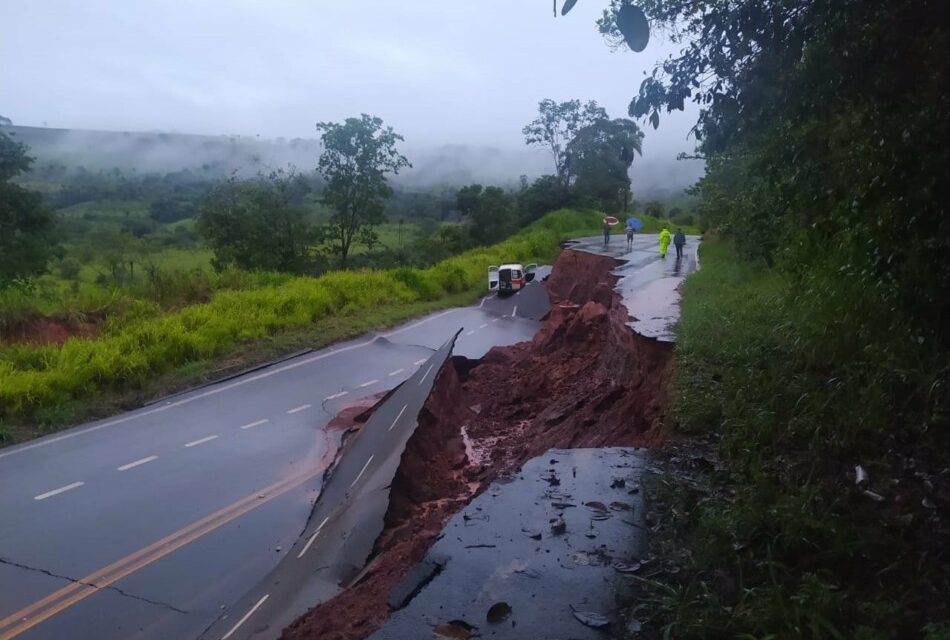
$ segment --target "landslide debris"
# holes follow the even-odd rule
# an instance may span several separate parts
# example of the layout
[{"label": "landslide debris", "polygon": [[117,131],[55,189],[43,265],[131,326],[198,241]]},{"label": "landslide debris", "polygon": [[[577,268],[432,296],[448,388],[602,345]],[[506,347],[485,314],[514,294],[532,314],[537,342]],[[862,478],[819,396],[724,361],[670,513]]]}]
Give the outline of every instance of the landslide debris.
[{"label": "landslide debris", "polygon": [[419,417],[419,423],[404,452],[392,488],[385,529],[377,541],[368,566],[359,579],[332,600],[319,604],[284,630],[282,637],[288,640],[311,638],[350,640],[365,638],[391,614],[388,597],[408,569],[418,562],[439,535],[448,519],[494,479],[519,468],[523,463],[553,447],[652,446],[660,443],[664,392],[672,360],[672,346],[639,336],[627,328],[628,315],[614,289],[617,260],[565,249],[545,284],[553,306],[533,341],[493,349],[478,361],[455,356],[445,364]]}]

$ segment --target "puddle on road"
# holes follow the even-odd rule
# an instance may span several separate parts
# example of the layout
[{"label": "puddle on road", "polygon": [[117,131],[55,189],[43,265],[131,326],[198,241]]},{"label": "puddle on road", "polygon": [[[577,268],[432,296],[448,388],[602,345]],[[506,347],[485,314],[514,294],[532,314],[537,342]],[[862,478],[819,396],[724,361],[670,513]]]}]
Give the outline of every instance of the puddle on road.
[{"label": "puddle on road", "polygon": [[676,337],[672,327],[679,318],[679,296],[678,288],[683,279],[682,277],[672,277],[653,281],[641,288],[631,291],[624,289],[622,280],[618,285],[625,306],[633,319],[626,324],[643,336],[666,342],[674,342]]},{"label": "puddle on road", "polygon": [[[426,560],[438,559],[444,565],[441,571],[421,588],[372,635],[369,640],[390,640],[432,637],[433,631],[448,632],[459,626],[478,627],[469,637],[490,637],[500,640],[528,638],[563,637],[592,640],[603,637],[599,629],[617,622],[609,617],[615,605],[615,583],[633,579],[619,569],[633,573],[640,554],[642,498],[631,492],[648,460],[647,454],[628,448],[553,450],[528,461],[508,482],[497,481],[448,522],[439,541],[427,552]],[[556,489],[550,485],[552,475],[559,479]],[[585,506],[593,503],[603,511]]]}]

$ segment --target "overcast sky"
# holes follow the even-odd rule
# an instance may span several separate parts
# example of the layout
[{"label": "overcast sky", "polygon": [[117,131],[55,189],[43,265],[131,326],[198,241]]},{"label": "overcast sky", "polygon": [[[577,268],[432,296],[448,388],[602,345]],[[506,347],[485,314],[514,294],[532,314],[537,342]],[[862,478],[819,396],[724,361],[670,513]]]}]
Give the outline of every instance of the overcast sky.
[{"label": "overcast sky", "polygon": [[[4,0],[0,6],[0,113],[21,125],[118,130],[161,130],[191,133],[315,137],[314,122],[339,119],[365,112],[380,116],[406,137],[406,145],[481,144],[513,149],[523,146],[521,127],[534,117],[539,99],[596,99],[614,117],[623,116],[646,71],[673,49],[655,39],[644,53],[611,52],[596,30],[595,21],[608,0],[580,0],[569,16],[553,18],[551,0],[301,0],[141,1],[115,0]],[[643,160],[666,160],[695,146],[687,136],[696,111],[665,117],[658,132],[647,126]]]}]

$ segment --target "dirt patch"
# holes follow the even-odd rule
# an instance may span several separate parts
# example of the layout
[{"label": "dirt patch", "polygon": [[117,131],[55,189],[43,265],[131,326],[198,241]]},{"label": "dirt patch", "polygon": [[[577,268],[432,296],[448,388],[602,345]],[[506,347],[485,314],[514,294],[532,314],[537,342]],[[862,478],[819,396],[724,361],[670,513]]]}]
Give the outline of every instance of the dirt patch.
[{"label": "dirt patch", "polygon": [[546,285],[554,306],[533,341],[491,350],[484,358],[474,361],[456,356],[444,366],[420,417],[419,426],[409,441],[393,483],[385,530],[377,541],[370,564],[358,582],[333,599],[317,606],[284,631],[282,638],[350,640],[365,638],[383,623],[390,613],[386,597],[409,568],[421,560],[448,520],[484,486],[552,447],[651,446],[660,442],[664,407],[662,399],[672,360],[672,346],[638,336],[627,327],[628,316],[614,289],[616,260],[579,252],[563,251]]},{"label": "dirt patch", "polygon": [[36,315],[16,320],[9,323],[0,323],[0,342],[13,343],[44,344],[54,344],[61,345],[68,339],[72,337],[95,337],[98,333],[98,325],[95,319]]}]

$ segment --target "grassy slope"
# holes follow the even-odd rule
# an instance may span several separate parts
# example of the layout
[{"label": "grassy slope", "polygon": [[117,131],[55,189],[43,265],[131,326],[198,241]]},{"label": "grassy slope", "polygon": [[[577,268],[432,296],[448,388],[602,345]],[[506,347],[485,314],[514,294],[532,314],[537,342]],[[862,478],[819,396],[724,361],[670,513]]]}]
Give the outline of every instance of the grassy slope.
[{"label": "grassy slope", "polygon": [[564,210],[552,213],[497,246],[475,249],[426,269],[367,270],[330,273],[315,279],[303,277],[249,290],[218,291],[209,303],[194,305],[157,317],[150,313],[139,319],[129,315],[95,339],[72,338],[62,346],[11,345],[0,350],[0,413],[7,424],[0,432],[0,439],[18,440],[94,415],[102,415],[139,401],[144,396],[179,387],[183,380],[194,381],[226,361],[249,363],[301,345],[317,346],[371,329],[391,325],[420,313],[472,301],[485,289],[487,265],[512,260],[547,262],[556,255],[560,240],[597,232],[601,215],[597,213]]},{"label": "grassy slope", "polygon": [[[852,340],[849,321],[835,316],[835,297],[822,298],[775,271],[740,262],[730,244],[714,239],[702,245],[702,270],[689,278],[684,287],[672,398],[679,431],[668,475],[651,481],[660,529],[653,542],[653,552],[682,567],[678,573],[643,581],[634,614],[676,637],[841,638],[950,637],[950,626],[927,624],[947,619],[945,570],[937,563],[943,548],[933,510],[923,505],[927,489],[916,474],[939,471],[947,435],[921,432],[902,444],[891,432],[904,430],[899,409],[892,404],[891,363]],[[861,463],[871,476],[871,489],[885,497],[878,503],[854,484],[854,464]],[[915,471],[902,474],[895,464],[906,456],[916,459]],[[710,470],[697,473],[695,461],[706,458]],[[818,273],[811,283],[833,280]],[[929,461],[927,451],[939,452]]]}]

